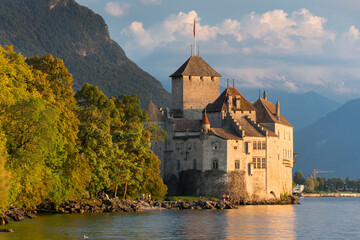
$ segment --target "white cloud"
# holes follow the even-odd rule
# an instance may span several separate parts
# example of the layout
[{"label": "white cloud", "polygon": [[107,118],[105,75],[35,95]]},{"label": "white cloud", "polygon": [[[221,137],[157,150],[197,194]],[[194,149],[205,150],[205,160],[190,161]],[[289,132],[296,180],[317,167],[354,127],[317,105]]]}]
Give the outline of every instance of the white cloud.
[{"label": "white cloud", "polygon": [[151,4],[155,4],[158,5],[162,3],[162,0],[141,0],[141,3],[147,5]]},{"label": "white cloud", "polygon": [[264,52],[270,54],[292,54],[301,52],[301,54],[309,54],[320,53],[325,43],[335,41],[335,33],[324,29],[325,19],[321,17],[315,16],[305,9],[301,9],[294,12],[290,15],[282,10],[274,10],[261,14],[251,13],[247,15],[240,20],[232,19],[225,19],[221,23],[214,25],[201,25],[201,19],[194,10],[187,13],[180,12],[178,15],[170,15],[163,21],[151,26],[147,29],[140,30],[149,41],[144,41],[141,34],[130,27],[122,31],[131,38],[131,44],[138,44],[142,47],[152,49],[165,46],[170,43],[175,42],[191,42],[194,17],[196,20],[196,34],[198,42],[212,42],[212,46],[221,43],[213,41],[236,41],[232,44],[227,45],[232,48],[244,48],[245,52],[253,51]]},{"label": "white cloud", "polygon": [[[301,9],[294,12],[290,15],[282,10],[275,10],[260,14],[252,13],[248,15],[241,20],[242,27],[241,32],[245,42],[257,50],[262,52],[273,53],[294,53],[301,52],[302,54],[307,53],[322,52],[322,47],[326,42],[335,40],[335,34],[330,31],[324,29],[324,23],[326,23],[326,19],[316,16],[315,16],[305,9]],[[253,41],[258,41],[258,43],[254,45]]]},{"label": "white cloud", "polygon": [[130,4],[126,3],[110,2],[108,2],[105,7],[105,12],[106,12],[111,15],[115,17],[120,17],[127,13],[130,7]]},{"label": "white cloud", "polygon": [[[207,61],[225,78],[235,78],[239,87],[274,88],[281,89],[292,92],[302,92],[314,90],[324,94],[358,94],[360,87],[360,73],[355,60],[360,61],[360,30],[355,26],[351,26],[346,32],[338,34],[326,28],[327,19],[317,16],[305,9],[301,9],[287,14],[284,10],[274,10],[259,14],[254,12],[246,15],[239,19],[225,19],[215,24],[205,24],[195,11],[170,15],[158,23],[147,26],[140,22],[132,22],[122,33],[128,40],[124,50],[140,59],[157,49],[158,53],[174,55],[178,58],[183,52],[190,53],[190,46],[193,42],[193,27],[194,17],[196,21],[196,34],[202,55],[206,55]],[[348,66],[349,60],[352,62],[352,66]],[[168,67],[175,67],[164,64]]]}]

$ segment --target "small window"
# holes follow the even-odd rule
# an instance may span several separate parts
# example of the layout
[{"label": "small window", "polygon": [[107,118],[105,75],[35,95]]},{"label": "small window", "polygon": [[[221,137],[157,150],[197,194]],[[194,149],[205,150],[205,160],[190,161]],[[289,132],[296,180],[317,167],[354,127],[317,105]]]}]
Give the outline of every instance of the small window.
[{"label": "small window", "polygon": [[255,140],[253,143],[253,149],[256,150],[257,148],[257,142]]},{"label": "small window", "polygon": [[259,158],[257,158],[257,168],[260,169],[261,167],[261,159]]},{"label": "small window", "polygon": [[192,78],[193,77],[189,76],[189,80],[192,80]]},{"label": "small window", "polygon": [[190,151],[192,149],[191,145],[192,145],[190,141],[189,143],[188,141],[187,146],[188,151]]},{"label": "small window", "polygon": [[266,168],[265,159],[266,158],[262,158],[262,168],[265,169]]},{"label": "small window", "polygon": [[200,80],[203,81],[203,77],[201,75]]},{"label": "small window", "polygon": [[177,160],[177,170],[180,170],[180,160]]},{"label": "small window", "polygon": [[258,141],[258,145],[257,148],[260,149],[261,149],[261,141]]},{"label": "small window", "polygon": [[235,151],[237,148],[237,146],[234,146]]},{"label": "small window", "polygon": [[214,151],[219,150],[219,142],[213,142],[212,144],[212,148]]},{"label": "small window", "polygon": [[235,169],[240,169],[240,160],[235,160]]},{"label": "small window", "polygon": [[255,170],[257,166],[256,163],[256,158],[253,158],[253,162],[254,168]]},{"label": "small window", "polygon": [[197,166],[196,159],[193,159],[193,169],[196,170]]},{"label": "small window", "polygon": [[214,81],[214,77],[211,77],[211,80]]},{"label": "small window", "polygon": [[264,149],[265,151],[266,147],[266,142],[264,140],[262,143],[262,149]]},{"label": "small window", "polygon": [[213,169],[218,169],[218,160],[213,160]]}]

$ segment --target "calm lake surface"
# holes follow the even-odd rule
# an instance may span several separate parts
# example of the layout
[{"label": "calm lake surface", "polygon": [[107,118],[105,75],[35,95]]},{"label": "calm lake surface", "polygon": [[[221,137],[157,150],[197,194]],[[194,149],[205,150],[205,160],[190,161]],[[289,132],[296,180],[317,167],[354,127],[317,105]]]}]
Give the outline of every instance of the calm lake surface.
[{"label": "calm lake surface", "polygon": [[14,229],[14,233],[0,233],[0,239],[32,239],[84,239],[85,234],[89,239],[242,239],[246,238],[261,239],[360,239],[360,198],[300,198],[301,205],[291,206],[241,206],[235,210],[152,210],[135,213],[105,214],[85,214],[40,216],[34,220],[26,220],[20,223],[12,223],[7,226]]}]

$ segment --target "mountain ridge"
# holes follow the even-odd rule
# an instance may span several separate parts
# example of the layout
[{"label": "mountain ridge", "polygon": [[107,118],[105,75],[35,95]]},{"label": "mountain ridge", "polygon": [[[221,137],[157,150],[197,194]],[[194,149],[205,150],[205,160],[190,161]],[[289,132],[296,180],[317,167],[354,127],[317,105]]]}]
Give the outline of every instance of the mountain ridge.
[{"label": "mountain ridge", "polygon": [[0,45],[13,45],[15,51],[21,52],[26,57],[30,56],[51,54],[62,59],[74,77],[74,89],[78,91],[85,82],[98,86],[106,95],[116,97],[122,94],[137,94],[143,107],[152,99],[158,106],[168,106],[170,101],[170,95],[163,87],[160,82],[137,66],[134,62],[128,59],[122,48],[115,42],[111,40],[107,26],[103,18],[86,7],[80,5],[73,0],[0,0],[0,22],[5,23],[0,26]]},{"label": "mountain ridge", "polygon": [[320,169],[326,171],[332,170],[335,173],[328,173],[325,177],[333,176],[342,177],[359,178],[360,158],[360,148],[357,146],[360,141],[360,125],[355,121],[360,118],[360,98],[347,102],[338,109],[328,114],[313,124],[302,129],[294,133],[294,151],[299,153],[295,170],[301,170],[306,174],[310,173],[312,169]]}]

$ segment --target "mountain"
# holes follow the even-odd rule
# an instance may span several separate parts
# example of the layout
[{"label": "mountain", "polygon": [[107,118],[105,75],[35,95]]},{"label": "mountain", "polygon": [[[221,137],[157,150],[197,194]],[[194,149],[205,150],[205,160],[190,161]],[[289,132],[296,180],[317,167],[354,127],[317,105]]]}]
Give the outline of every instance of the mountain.
[{"label": "mountain", "polygon": [[333,176],[344,177],[348,176],[352,179],[360,179],[360,149],[359,145],[360,141],[360,99],[355,99],[346,103],[337,110],[330,113],[313,124],[294,133],[294,151],[299,153],[295,167],[295,170],[301,170],[306,175],[314,169],[319,169],[325,171],[335,171],[335,172],[321,175],[327,177]]},{"label": "mountain", "polygon": [[[280,103],[280,108],[281,112],[294,128],[294,132],[295,131],[299,130],[315,122],[329,113],[337,109],[341,104],[314,92],[309,92],[301,94],[291,93],[279,90],[271,89],[267,91],[268,100],[275,104],[278,99]],[[244,88],[244,89],[239,88],[239,91],[243,93],[247,97],[249,101],[255,101],[259,96],[259,90],[257,89]],[[261,91],[261,98],[263,93]]]},{"label": "mountain", "polygon": [[78,90],[83,84],[87,82],[97,86],[107,95],[117,97],[122,94],[137,94],[144,106],[152,99],[159,106],[168,106],[170,102],[170,94],[162,87],[161,83],[149,74],[138,67],[135,63],[128,59],[122,48],[110,38],[107,26],[103,18],[87,8],[80,5],[73,0],[0,0],[0,45],[14,45],[14,51],[21,52],[24,56],[45,55],[49,53],[63,60],[74,78],[74,89]]}]

